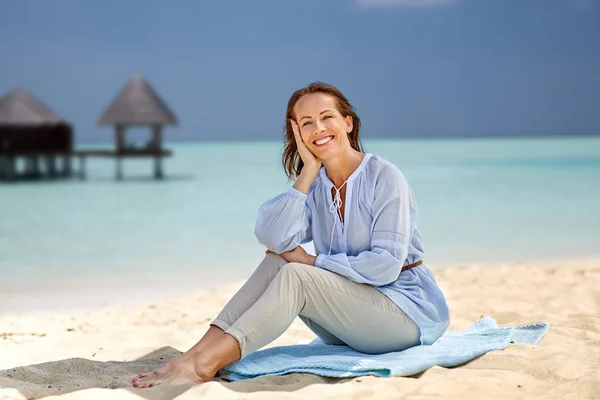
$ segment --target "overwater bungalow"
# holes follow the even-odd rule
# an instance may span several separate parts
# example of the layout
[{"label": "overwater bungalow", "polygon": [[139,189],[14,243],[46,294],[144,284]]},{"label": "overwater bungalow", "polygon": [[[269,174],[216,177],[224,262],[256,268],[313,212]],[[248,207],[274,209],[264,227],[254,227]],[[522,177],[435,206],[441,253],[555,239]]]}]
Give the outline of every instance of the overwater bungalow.
[{"label": "overwater bungalow", "polygon": [[[115,144],[116,172],[116,179],[123,179],[122,160],[127,157],[150,157],[154,159],[154,177],[158,179],[163,178],[162,158],[171,156],[172,152],[163,148],[163,125],[177,125],[177,119],[175,115],[157,93],[143,77],[136,74],[120,92],[99,119],[99,125],[114,125]],[[127,146],[126,138],[127,128],[146,127],[150,130],[151,135],[145,146],[134,148]]]},{"label": "overwater bungalow", "polygon": [[24,89],[18,88],[0,98],[0,180],[34,179],[67,177],[71,176],[71,158],[73,150],[73,130],[71,124],[56,114],[47,106]]}]

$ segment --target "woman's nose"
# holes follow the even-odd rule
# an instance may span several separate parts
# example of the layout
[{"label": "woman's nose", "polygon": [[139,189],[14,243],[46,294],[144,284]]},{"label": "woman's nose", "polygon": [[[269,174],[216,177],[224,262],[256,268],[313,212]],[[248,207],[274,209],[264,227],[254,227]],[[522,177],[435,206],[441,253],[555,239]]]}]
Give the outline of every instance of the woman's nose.
[{"label": "woman's nose", "polygon": [[325,126],[324,125],[321,121],[317,120],[315,124],[315,132],[318,133],[319,133],[325,130]]}]

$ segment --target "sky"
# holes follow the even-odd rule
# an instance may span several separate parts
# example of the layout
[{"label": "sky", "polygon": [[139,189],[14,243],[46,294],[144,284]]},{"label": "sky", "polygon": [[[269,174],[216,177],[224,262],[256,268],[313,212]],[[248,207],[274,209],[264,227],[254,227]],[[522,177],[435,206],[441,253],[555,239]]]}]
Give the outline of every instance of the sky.
[{"label": "sky", "polygon": [[151,0],[21,0],[2,2],[0,14],[0,95],[22,86],[75,126],[77,142],[112,140],[112,129],[98,126],[97,119],[135,72],[145,77],[177,115],[179,126],[167,129],[167,140],[275,140],[281,138],[287,102],[293,91],[315,80],[335,84],[356,108],[363,124],[362,138],[600,134],[600,2],[593,0],[266,0],[161,1]]}]

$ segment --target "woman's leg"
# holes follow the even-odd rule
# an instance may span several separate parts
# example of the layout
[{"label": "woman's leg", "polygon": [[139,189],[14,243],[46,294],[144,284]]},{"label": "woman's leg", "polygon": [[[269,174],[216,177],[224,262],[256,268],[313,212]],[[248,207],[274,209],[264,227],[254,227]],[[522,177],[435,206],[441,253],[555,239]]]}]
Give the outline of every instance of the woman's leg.
[{"label": "woman's leg", "polygon": [[331,345],[345,345],[345,343],[337,337],[328,331],[320,325],[314,321],[308,318],[303,316],[298,316],[307,326],[310,330],[314,333],[325,343]]},{"label": "woman's leg", "polygon": [[208,331],[200,341],[185,353],[196,354],[220,337],[223,333],[228,328],[256,302],[265,291],[283,265],[287,264],[287,261],[277,254],[270,253],[266,255],[262,261],[247,281],[229,301],[211,324]]},{"label": "woman's leg", "polygon": [[231,325],[219,339],[196,356],[193,361],[164,376],[143,380],[137,387],[146,387],[166,382],[201,382],[212,379],[219,370],[271,342],[283,333],[298,315],[308,318],[356,350],[367,353],[381,353],[401,350],[420,344],[420,332],[415,323],[387,297],[371,286],[353,282],[336,274],[304,264],[291,263],[284,265],[264,293],[247,312]]},{"label": "woman's leg", "polygon": [[228,302],[220,313],[210,325],[209,329],[202,339],[193,347],[187,353],[198,353],[205,347],[221,336],[225,330],[251,307],[262,295],[283,265],[287,264],[287,261],[280,256],[272,253],[266,255],[262,261],[250,277],[245,283]]},{"label": "woman's leg", "polygon": [[246,282],[230,300],[211,324],[225,331],[251,307],[255,304],[257,300],[261,297],[282,267],[288,263],[286,260],[279,255],[272,253],[266,255],[254,272]]},{"label": "woman's leg", "polygon": [[147,379],[151,379],[158,376],[162,376],[170,370],[177,370],[180,364],[189,364],[192,359],[204,349],[211,345],[223,336],[223,331],[225,330],[253,305],[264,292],[283,265],[287,264],[287,261],[277,254],[270,253],[266,255],[257,268],[247,281],[232,298],[213,322],[211,322],[209,329],[205,334],[194,346],[184,353],[168,362],[154,372],[147,374],[141,374],[134,378],[133,382],[136,387],[142,378]]},{"label": "woman's leg", "polygon": [[284,266],[260,299],[225,332],[238,340],[243,357],[271,342],[283,333],[298,315],[310,319],[339,340],[359,351],[367,353],[381,353],[402,350],[420,343],[420,331],[414,322],[386,296],[370,285],[356,283],[342,276],[315,267],[297,263],[290,263]]}]

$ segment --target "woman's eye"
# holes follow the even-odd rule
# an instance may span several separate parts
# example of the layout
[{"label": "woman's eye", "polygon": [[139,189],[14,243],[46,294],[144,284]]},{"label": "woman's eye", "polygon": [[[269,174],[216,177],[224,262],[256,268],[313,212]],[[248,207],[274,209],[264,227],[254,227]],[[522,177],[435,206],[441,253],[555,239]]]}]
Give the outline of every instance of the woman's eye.
[{"label": "woman's eye", "polygon": [[302,126],[306,126],[312,123],[310,121],[306,121],[305,124],[304,122]]},{"label": "woman's eye", "polygon": [[326,119],[332,118],[332,116],[328,115],[323,117],[324,121]]}]

